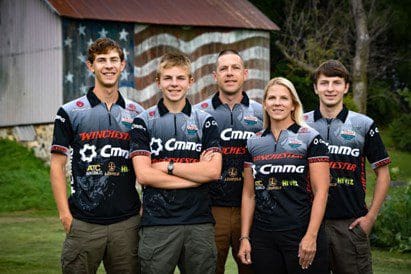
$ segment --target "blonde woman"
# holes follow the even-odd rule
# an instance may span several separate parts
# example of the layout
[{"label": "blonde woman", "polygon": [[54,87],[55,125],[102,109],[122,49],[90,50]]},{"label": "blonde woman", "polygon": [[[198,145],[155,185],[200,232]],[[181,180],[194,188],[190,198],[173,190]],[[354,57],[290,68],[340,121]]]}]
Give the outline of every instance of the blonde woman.
[{"label": "blonde woman", "polygon": [[247,147],[249,158],[245,165],[241,216],[242,228],[240,251],[238,255],[244,264],[252,264],[257,273],[328,273],[328,259],[324,233],[321,225],[325,211],[329,181],[329,168],[327,147],[318,132],[304,124],[302,116],[303,112],[302,105],[294,86],[290,81],[282,77],[278,77],[271,80],[266,86],[263,99],[264,117],[264,131],[257,136],[248,140]]}]

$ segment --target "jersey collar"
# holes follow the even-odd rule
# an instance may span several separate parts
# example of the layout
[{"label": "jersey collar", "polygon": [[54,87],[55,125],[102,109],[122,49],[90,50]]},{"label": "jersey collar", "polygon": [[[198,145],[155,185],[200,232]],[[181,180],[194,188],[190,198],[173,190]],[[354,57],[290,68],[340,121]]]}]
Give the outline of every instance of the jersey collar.
[{"label": "jersey collar", "polygon": [[[219,92],[216,92],[214,96],[212,98],[212,104],[214,109],[215,109],[219,106],[223,104],[219,97]],[[243,97],[241,101],[241,105],[242,104],[248,107],[250,102],[250,100],[247,94],[243,91],[242,93]]]},{"label": "jersey collar", "polygon": [[[162,116],[170,112],[164,104],[164,100],[162,97],[159,101],[157,106],[159,111],[160,116]],[[191,105],[186,97],[186,103],[182,111],[182,113],[186,114],[188,116],[192,115],[191,114]]]},{"label": "jersey collar", "polygon": [[[301,126],[295,123],[294,123],[288,127],[287,130],[291,131],[295,133],[299,133],[298,132],[301,127]],[[268,134],[271,134],[271,130],[269,126],[267,129],[266,128],[262,134],[262,136],[264,136]]]},{"label": "jersey collar", "polygon": [[[348,115],[348,108],[344,105],[343,104],[343,108],[340,112],[336,117],[338,119],[342,121],[343,122],[345,122]],[[314,121],[316,121],[322,118],[324,118],[323,117],[318,107],[314,112]]]},{"label": "jersey collar", "polygon": [[[94,87],[90,87],[87,93],[87,98],[90,103],[91,106],[94,107],[102,103],[100,100],[93,91],[94,89]],[[119,96],[118,95],[118,99],[116,103],[116,104],[120,105],[123,108],[125,108],[125,101],[120,92],[117,91]]]}]

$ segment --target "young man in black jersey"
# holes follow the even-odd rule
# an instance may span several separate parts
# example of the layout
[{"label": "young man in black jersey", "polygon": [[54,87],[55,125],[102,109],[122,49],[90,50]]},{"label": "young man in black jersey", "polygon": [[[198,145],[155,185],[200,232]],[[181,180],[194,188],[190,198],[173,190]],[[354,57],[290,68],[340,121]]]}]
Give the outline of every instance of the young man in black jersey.
[{"label": "young man in black jersey", "polygon": [[[390,161],[374,121],[365,115],[348,110],[343,103],[343,98],[349,89],[349,73],[342,63],[335,60],[330,60],[321,64],[314,73],[314,91],[319,97],[319,108],[315,110],[305,114],[305,119],[308,124],[317,130],[328,144],[330,160],[330,171],[332,176],[325,218],[326,229],[330,250],[331,268],[334,273],[372,273],[372,265],[369,238],[370,233],[389,188],[390,178],[388,165]],[[368,209],[365,202],[366,181],[365,173],[365,157],[368,159],[376,175],[375,189],[371,205]]]},{"label": "young man in black jersey", "polygon": [[[64,105],[59,109],[56,117],[51,154],[50,179],[61,222],[67,235],[63,247],[61,262],[63,273],[96,273],[102,260],[107,273],[138,273],[139,269],[137,254],[140,201],[135,186],[135,176],[129,155],[131,122],[144,108],[122,96],[118,90],[119,78],[125,66],[124,54],[120,46],[109,38],[99,38],[91,45],[88,51],[87,67],[95,75],[95,86],[89,89],[88,94]],[[71,194],[67,202],[65,167],[67,160],[70,155],[72,171]]]},{"label": "young man in black jersey", "polygon": [[194,81],[191,72],[191,62],[185,55],[168,53],[162,57],[158,66],[156,82],[163,95],[158,104],[150,108],[134,119],[131,144],[131,155],[139,183],[143,186],[143,202],[144,206],[140,232],[139,255],[142,273],[173,273],[177,264],[182,273],[204,273],[215,274],[216,252],[214,240],[214,221],[210,206],[208,183],[219,178],[221,174],[221,154],[218,136],[218,128],[215,119],[205,112],[193,109],[186,97],[188,91]]},{"label": "young man in black jersey", "polygon": [[262,105],[250,99],[244,91],[243,86],[248,74],[242,58],[236,50],[227,49],[218,54],[214,76],[218,90],[214,96],[196,105],[200,109],[210,113],[217,121],[220,131],[220,139],[223,155],[223,165],[221,178],[210,186],[210,190],[213,215],[216,221],[216,233],[215,238],[218,254],[216,274],[224,274],[226,259],[231,246],[232,254],[237,264],[239,274],[253,273],[251,266],[242,264],[237,255],[239,250],[241,231],[241,216],[240,212],[243,183],[243,167],[245,158],[247,139],[253,136],[262,129]]}]

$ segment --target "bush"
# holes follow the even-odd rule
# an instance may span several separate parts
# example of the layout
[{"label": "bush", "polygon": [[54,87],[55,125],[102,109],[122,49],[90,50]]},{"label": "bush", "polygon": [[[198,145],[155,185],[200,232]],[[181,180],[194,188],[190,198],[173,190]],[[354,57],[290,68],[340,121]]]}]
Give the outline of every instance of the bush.
[{"label": "bush", "polygon": [[389,248],[403,252],[411,252],[411,185],[396,187],[391,189],[383,206],[378,217],[370,237],[372,245],[379,247]]},{"label": "bush", "polygon": [[398,118],[394,119],[390,125],[389,130],[390,128],[390,135],[393,141],[393,145],[394,145],[396,149],[411,152],[411,114],[407,113],[402,113]]}]

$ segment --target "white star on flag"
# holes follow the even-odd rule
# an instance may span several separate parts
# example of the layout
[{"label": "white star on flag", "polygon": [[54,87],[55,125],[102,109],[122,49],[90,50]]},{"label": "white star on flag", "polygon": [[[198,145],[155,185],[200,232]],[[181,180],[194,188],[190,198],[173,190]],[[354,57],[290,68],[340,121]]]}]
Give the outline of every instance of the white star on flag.
[{"label": "white star on flag", "polygon": [[72,39],[68,37],[64,40],[64,45],[70,47],[71,49],[72,45]]},{"label": "white star on flag", "polygon": [[123,48],[124,58],[126,60],[128,60],[128,57],[129,53],[126,48]]},{"label": "white star on flag", "polygon": [[82,25],[81,24],[78,28],[79,35],[84,35],[85,37],[85,29],[86,27]]},{"label": "white star on flag", "polygon": [[74,75],[69,72],[68,72],[65,77],[65,79],[68,83],[69,82],[73,83],[73,79]]},{"label": "white star on flag", "polygon": [[93,43],[94,41],[90,38],[88,42],[87,43],[87,44],[89,48]]},{"label": "white star on flag", "polygon": [[104,30],[106,29],[104,28],[99,32],[98,33],[100,34],[100,38],[104,38],[107,37],[108,31]]},{"label": "white star on flag", "polygon": [[83,63],[87,62],[86,61],[86,56],[81,53],[81,54],[76,57]]},{"label": "white star on flag", "polygon": [[119,80],[128,80],[128,77],[130,73],[126,70],[124,70],[121,74],[121,79]]},{"label": "white star on flag", "polygon": [[122,40],[127,41],[127,36],[129,33],[123,28],[121,32],[120,33],[119,32],[120,36],[119,40]]}]

